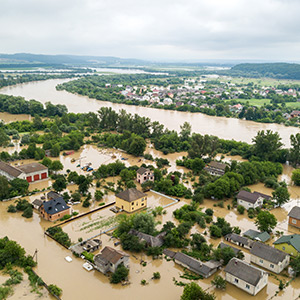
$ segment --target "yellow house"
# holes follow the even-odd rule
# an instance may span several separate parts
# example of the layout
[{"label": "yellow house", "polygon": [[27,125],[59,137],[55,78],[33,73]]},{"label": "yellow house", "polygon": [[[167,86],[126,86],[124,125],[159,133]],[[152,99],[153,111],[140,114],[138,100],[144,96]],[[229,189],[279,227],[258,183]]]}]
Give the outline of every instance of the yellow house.
[{"label": "yellow house", "polygon": [[294,235],[288,235],[280,237],[278,240],[273,243],[275,248],[280,250],[293,256],[296,256],[300,254],[300,235],[296,234],[292,234]]},{"label": "yellow house", "polygon": [[147,195],[144,193],[134,188],[130,188],[130,189],[123,191],[116,195],[116,202],[115,206],[119,209],[121,209],[129,213],[134,212],[140,209],[148,207],[147,206]]}]

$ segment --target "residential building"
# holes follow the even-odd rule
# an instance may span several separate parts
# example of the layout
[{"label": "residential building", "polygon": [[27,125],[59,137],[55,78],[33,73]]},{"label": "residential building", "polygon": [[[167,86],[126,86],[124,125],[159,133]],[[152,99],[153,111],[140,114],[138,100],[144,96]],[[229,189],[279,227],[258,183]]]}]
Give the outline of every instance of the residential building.
[{"label": "residential building", "polygon": [[268,245],[264,244],[260,242],[255,242],[250,250],[251,258],[251,262],[255,263],[255,264],[260,266],[273,272],[278,274],[282,272],[289,264],[290,260],[290,256],[287,254],[279,250]]},{"label": "residential building", "polygon": [[299,110],[295,110],[290,113],[291,118],[298,117],[300,116],[300,111]]},{"label": "residential building", "polygon": [[268,279],[268,273],[241,260],[236,258],[232,258],[229,262],[225,268],[225,277],[226,281],[234,285],[252,295],[256,295],[260,291],[267,285]]},{"label": "residential building", "polygon": [[41,206],[43,203],[44,202],[40,199],[35,199],[32,203],[33,208],[37,210],[39,210]]},{"label": "residential building", "polygon": [[175,263],[176,263],[188,269],[193,272],[202,276],[205,278],[207,278],[214,274],[217,270],[221,268],[222,264],[221,262],[217,261],[211,260],[207,262],[203,262],[192,257],[181,252],[176,252],[166,249],[163,252],[163,253],[173,259]]},{"label": "residential building", "polygon": [[254,242],[251,240],[245,237],[243,237],[235,233],[230,233],[225,236],[225,240],[229,242],[233,243],[241,247],[248,248],[246,249],[251,249]]},{"label": "residential building", "polygon": [[238,193],[237,198],[237,204],[242,206],[246,208],[247,210],[250,208],[256,209],[254,208],[259,207],[261,207],[263,204],[263,199],[270,200],[271,198],[272,197],[258,192],[253,192],[253,193],[243,190],[242,190]]},{"label": "residential building", "polygon": [[277,240],[273,243],[275,248],[280,250],[293,256],[296,256],[300,254],[300,235],[298,234],[295,234],[291,235],[286,235],[282,236]]},{"label": "residential building", "polygon": [[166,234],[166,232],[163,232],[154,237],[154,236],[137,231],[137,230],[132,229],[127,233],[138,237],[140,241],[144,241],[148,247],[160,247],[163,245],[164,241],[164,237]]},{"label": "residential building", "polygon": [[300,207],[296,206],[294,206],[291,210],[288,215],[289,219],[288,221],[289,225],[294,226],[298,228],[300,228]]},{"label": "residential building", "polygon": [[271,237],[268,232],[261,232],[254,230],[250,229],[243,233],[243,236],[251,238],[251,239],[259,241],[264,242],[268,241]]},{"label": "residential building", "polygon": [[154,172],[147,168],[141,167],[137,170],[137,182],[141,184],[142,184],[147,181],[153,181],[154,183]]},{"label": "residential building", "polygon": [[171,105],[173,103],[172,99],[168,98],[165,98],[163,101],[164,105]]},{"label": "residential building", "polygon": [[129,213],[134,212],[140,209],[148,207],[147,206],[147,194],[144,193],[134,188],[130,188],[117,194],[116,197],[116,202],[115,206],[119,209],[121,209]]},{"label": "residential building", "polygon": [[222,249],[225,248],[231,248],[234,252],[236,256],[239,252],[243,252],[241,250],[237,248],[230,245],[226,244],[222,242],[218,245],[218,248]]},{"label": "residential building", "polygon": [[127,268],[129,268],[129,255],[121,251],[108,246],[106,246],[101,252],[101,253],[95,256],[94,259],[95,268],[99,271],[104,274],[110,272],[114,273],[119,265],[122,264]]},{"label": "residential building", "polygon": [[40,211],[41,216],[45,219],[49,221],[55,221],[60,219],[64,216],[68,214],[69,215],[71,215],[71,209],[66,203],[63,198],[64,197],[59,197],[48,201],[44,201],[40,207],[39,211]]},{"label": "residential building", "polygon": [[48,178],[48,168],[41,164],[37,163],[33,163],[16,166],[13,166],[2,161],[0,161],[0,175],[5,176],[8,180],[12,180],[17,178],[27,180],[30,184],[30,182],[34,182],[39,180]]},{"label": "residential building", "polygon": [[221,176],[225,174],[225,170],[227,165],[223,163],[212,161],[204,168],[209,174],[217,176]]}]

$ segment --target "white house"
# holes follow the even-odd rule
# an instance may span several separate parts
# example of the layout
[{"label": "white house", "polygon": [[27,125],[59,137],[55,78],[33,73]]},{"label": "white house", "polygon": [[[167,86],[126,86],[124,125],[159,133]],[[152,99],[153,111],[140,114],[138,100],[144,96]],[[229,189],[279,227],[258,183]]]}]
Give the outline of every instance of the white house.
[{"label": "white house", "polygon": [[259,207],[260,207],[263,205],[263,201],[264,199],[268,200],[272,197],[258,192],[253,192],[253,193],[243,190],[242,190],[238,193],[237,198],[237,204],[242,206],[246,208],[247,210],[250,208],[256,209],[254,208]]},{"label": "white house", "polygon": [[173,102],[173,100],[169,98],[165,98],[163,101],[164,105],[171,105]]},{"label": "white house", "polygon": [[260,291],[267,285],[268,279],[268,273],[241,260],[236,258],[232,258],[229,262],[225,268],[225,277],[226,281],[230,283],[252,295],[256,295]]},{"label": "white house", "polygon": [[278,274],[288,266],[290,261],[290,256],[287,254],[277,249],[265,244],[258,242],[255,242],[250,250],[251,256],[251,262],[255,263],[255,264],[260,266],[273,272]]}]

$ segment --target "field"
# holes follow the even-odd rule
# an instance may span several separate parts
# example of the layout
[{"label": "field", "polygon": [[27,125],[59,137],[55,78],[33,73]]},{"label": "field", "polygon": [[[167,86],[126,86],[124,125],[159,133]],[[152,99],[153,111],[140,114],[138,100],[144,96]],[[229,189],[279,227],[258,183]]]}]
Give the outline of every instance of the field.
[{"label": "field", "polygon": [[300,109],[300,102],[290,102],[286,103],[287,108],[288,107],[291,107],[295,109]]},{"label": "field", "polygon": [[234,99],[226,100],[226,102],[234,100],[241,103],[242,104],[249,102],[250,105],[260,107],[264,105],[265,104],[269,104],[271,100],[269,99],[259,99],[254,98],[250,99]]},{"label": "field", "polygon": [[[281,84],[291,84],[300,83],[300,81],[298,80],[279,79],[265,78],[253,78],[233,77],[227,78],[229,77],[226,78],[229,79],[231,83],[238,84],[247,84],[252,82],[257,85],[260,86],[275,86]],[[220,79],[221,79],[222,82],[222,76]]]}]

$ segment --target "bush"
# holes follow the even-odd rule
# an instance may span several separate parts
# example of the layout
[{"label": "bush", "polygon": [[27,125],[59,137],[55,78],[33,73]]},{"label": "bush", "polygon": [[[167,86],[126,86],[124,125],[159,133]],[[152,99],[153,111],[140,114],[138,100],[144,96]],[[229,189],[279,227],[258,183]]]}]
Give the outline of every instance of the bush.
[{"label": "bush", "polygon": [[159,272],[154,272],[153,274],[153,278],[156,279],[160,279],[161,277],[161,276]]},{"label": "bush", "polygon": [[245,208],[244,206],[240,205],[237,206],[237,210],[240,214],[244,214]]},{"label": "bush", "polygon": [[225,290],[226,288],[226,284],[227,284],[226,280],[221,277],[220,275],[216,275],[212,281],[210,282],[218,289],[220,289]]},{"label": "bush", "polygon": [[12,213],[13,213],[17,212],[17,208],[13,205],[9,205],[7,209],[7,212]]},{"label": "bush", "polygon": [[120,264],[117,268],[115,272],[113,273],[111,277],[110,282],[114,284],[120,283],[122,281],[126,279],[129,273],[129,270],[122,264]]},{"label": "bush", "polygon": [[51,284],[47,287],[49,288],[49,292],[53,295],[58,296],[58,297],[61,296],[62,292],[62,289],[53,284]]},{"label": "bush", "polygon": [[213,216],[213,209],[208,208],[208,209],[205,210],[205,214],[209,216]]},{"label": "bush", "polygon": [[33,215],[33,210],[31,205],[27,207],[24,211],[22,215],[23,217],[27,218],[31,218]]},{"label": "bush", "polygon": [[141,281],[141,285],[146,285],[146,283],[147,283],[145,279],[144,279],[142,280]]}]

